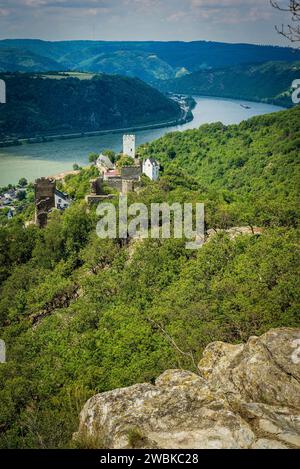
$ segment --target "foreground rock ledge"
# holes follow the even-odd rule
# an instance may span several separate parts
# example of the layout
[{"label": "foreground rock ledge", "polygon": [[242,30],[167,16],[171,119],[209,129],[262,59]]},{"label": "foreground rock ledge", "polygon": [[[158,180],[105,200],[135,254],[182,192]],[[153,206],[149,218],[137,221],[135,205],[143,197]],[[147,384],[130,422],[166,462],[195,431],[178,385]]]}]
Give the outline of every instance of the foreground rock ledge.
[{"label": "foreground rock ledge", "polygon": [[94,446],[116,449],[133,448],[201,449],[212,448],[236,449],[300,448],[300,329],[282,328],[272,330],[260,337],[251,337],[246,344],[234,345],[217,342],[210,344],[205,350],[199,365],[199,375],[184,370],[167,370],[156,380],[155,384],[140,384],[95,395],[87,401],[80,415],[79,431],[74,435],[74,439],[89,444],[93,441]]}]

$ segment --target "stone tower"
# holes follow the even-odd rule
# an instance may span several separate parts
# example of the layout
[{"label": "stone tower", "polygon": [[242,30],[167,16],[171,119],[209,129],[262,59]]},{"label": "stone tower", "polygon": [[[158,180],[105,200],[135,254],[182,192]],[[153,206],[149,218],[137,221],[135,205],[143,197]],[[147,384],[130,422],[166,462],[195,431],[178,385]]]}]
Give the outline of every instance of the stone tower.
[{"label": "stone tower", "polygon": [[5,104],[6,102],[6,86],[5,81],[1,79],[0,82],[0,104]]},{"label": "stone tower", "polygon": [[135,158],[135,149],[136,139],[135,135],[124,135],[123,138],[123,154],[126,155],[131,156],[129,157]]},{"label": "stone tower", "polygon": [[36,180],[35,185],[35,220],[36,224],[40,229],[46,226],[48,218],[48,214],[55,205],[55,192],[56,184],[55,180],[45,178],[41,178]]}]

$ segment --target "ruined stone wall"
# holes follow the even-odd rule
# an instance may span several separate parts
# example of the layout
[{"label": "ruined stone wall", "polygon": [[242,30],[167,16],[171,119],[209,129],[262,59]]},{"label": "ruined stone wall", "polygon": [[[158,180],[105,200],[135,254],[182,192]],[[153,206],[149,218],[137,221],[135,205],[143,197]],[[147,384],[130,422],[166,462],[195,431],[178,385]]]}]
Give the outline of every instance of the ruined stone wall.
[{"label": "ruined stone wall", "polygon": [[140,165],[136,165],[132,166],[125,166],[121,168],[121,175],[122,179],[125,179],[130,180],[130,179],[134,180],[138,180],[140,177],[142,173],[142,169]]},{"label": "ruined stone wall", "polygon": [[122,194],[125,195],[129,193],[129,192],[133,192],[135,188],[135,182],[132,180],[124,180],[123,178],[122,183]]},{"label": "ruined stone wall", "polygon": [[101,202],[108,200],[110,200],[116,197],[116,195],[112,194],[102,195],[90,194],[85,197],[86,202],[90,205],[96,205]]},{"label": "ruined stone wall", "polygon": [[117,190],[121,192],[122,190],[122,179],[119,177],[113,177],[115,178],[110,178],[105,181],[107,186]]},{"label": "ruined stone wall", "polygon": [[91,185],[91,194],[100,195],[104,194],[103,193],[103,178],[101,177],[94,179],[90,181]]}]

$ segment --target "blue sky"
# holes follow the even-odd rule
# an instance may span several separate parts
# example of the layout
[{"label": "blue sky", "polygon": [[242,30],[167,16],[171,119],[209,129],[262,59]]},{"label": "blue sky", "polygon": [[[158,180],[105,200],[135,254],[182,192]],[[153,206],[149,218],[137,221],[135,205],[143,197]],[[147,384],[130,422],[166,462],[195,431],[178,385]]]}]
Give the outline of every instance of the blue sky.
[{"label": "blue sky", "polygon": [[287,41],[276,34],[273,26],[287,21],[283,13],[276,12],[270,5],[269,0],[107,0],[0,0],[0,38],[37,38],[49,40],[78,39],[113,40],[212,40],[228,42],[248,42],[252,43],[288,45]]}]

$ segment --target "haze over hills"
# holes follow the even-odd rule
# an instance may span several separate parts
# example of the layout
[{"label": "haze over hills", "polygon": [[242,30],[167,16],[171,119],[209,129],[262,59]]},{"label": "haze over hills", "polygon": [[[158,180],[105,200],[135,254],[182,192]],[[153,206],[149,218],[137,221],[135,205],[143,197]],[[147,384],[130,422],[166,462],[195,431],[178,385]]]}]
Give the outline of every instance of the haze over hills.
[{"label": "haze over hills", "polygon": [[300,59],[300,52],[290,48],[284,48],[272,46],[263,46],[248,44],[232,44],[202,41],[188,42],[117,42],[95,41],[69,41],[53,42],[31,39],[0,40],[0,71],[17,71],[28,72],[62,70],[86,71],[110,73],[116,73],[127,76],[135,76],[151,83],[160,80],[170,79],[204,69],[213,69],[251,63],[259,63],[267,61],[283,61],[290,62]]}]

